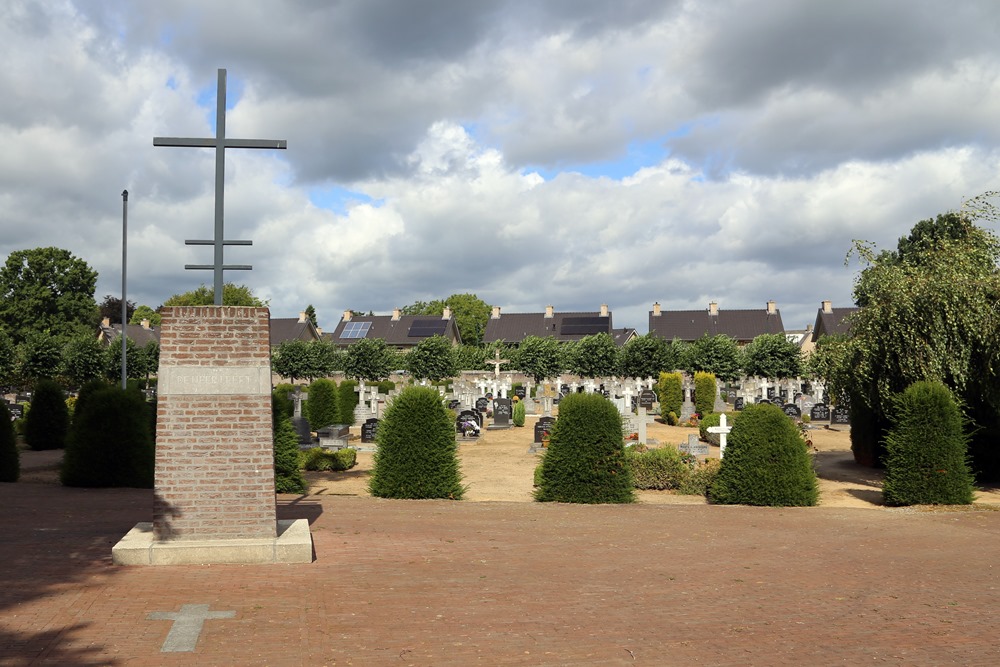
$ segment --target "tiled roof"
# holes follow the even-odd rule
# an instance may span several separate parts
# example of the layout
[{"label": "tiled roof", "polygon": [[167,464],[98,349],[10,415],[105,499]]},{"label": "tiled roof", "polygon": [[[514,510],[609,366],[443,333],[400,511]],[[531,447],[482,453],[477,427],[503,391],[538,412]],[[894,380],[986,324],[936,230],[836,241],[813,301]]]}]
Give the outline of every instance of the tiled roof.
[{"label": "tiled roof", "polygon": [[309,319],[302,320],[298,318],[271,318],[270,323],[270,342],[272,347],[279,345],[284,342],[294,340],[312,341],[321,339],[319,333]]},{"label": "tiled roof", "polygon": [[[131,340],[139,347],[144,347],[150,342],[155,342],[159,343],[160,335],[160,327],[153,327],[145,328],[140,325],[129,324],[126,328],[126,336]],[[99,328],[99,340],[105,345],[109,345],[117,338],[121,335],[121,324],[115,324],[107,325],[101,324]]]},{"label": "tiled roof", "polygon": [[636,330],[633,328],[626,328],[613,329],[611,334],[617,347],[622,347],[631,339],[636,336]]},{"label": "tiled roof", "polygon": [[818,309],[817,316],[813,331],[813,341],[817,341],[824,335],[830,335],[845,334],[849,333],[849,326],[846,320],[851,315],[858,311],[859,307],[852,307],[830,308],[830,312],[825,312],[822,307]]},{"label": "tiled roof", "polygon": [[711,315],[708,309],[683,311],[662,311],[658,317],[653,311],[649,311],[649,331],[668,340],[678,339],[688,342],[692,342],[706,335],[711,336],[723,334],[735,339],[738,343],[747,343],[757,336],[764,334],[783,334],[784,330],[779,309],[775,309],[773,314],[769,314],[766,309],[725,310],[720,308],[715,315]]},{"label": "tiled roof", "polygon": [[607,333],[612,336],[612,315],[609,310],[607,317],[602,317],[600,312],[554,312],[551,317],[546,317],[546,312],[534,313],[521,313],[501,314],[500,317],[488,320],[483,339],[486,344],[498,341],[503,341],[509,344],[518,344],[527,336],[552,337],[561,342],[578,340],[595,333]]},{"label": "tiled roof", "polygon": [[[414,347],[427,337],[427,333],[439,333],[455,343],[461,343],[461,338],[454,317],[444,320],[441,316],[413,315],[401,315],[397,320],[390,315],[354,315],[347,322],[342,318],[332,333],[324,334],[324,338],[339,346],[349,346],[361,338],[384,339],[390,347]],[[370,325],[362,336],[343,338],[345,326],[351,323],[362,323],[367,321]],[[358,326],[353,324],[352,328],[358,331]],[[420,333],[426,335],[411,335],[411,333]]]}]

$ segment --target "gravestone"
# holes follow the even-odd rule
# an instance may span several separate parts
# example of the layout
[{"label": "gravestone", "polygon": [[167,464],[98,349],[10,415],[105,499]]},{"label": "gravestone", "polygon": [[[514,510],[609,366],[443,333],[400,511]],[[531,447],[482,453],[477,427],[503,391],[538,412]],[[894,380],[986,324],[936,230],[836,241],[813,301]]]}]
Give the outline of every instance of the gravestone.
[{"label": "gravestone", "polygon": [[461,401],[456,399],[448,400],[448,408],[451,410],[456,410],[462,405]]},{"label": "gravestone", "polygon": [[757,403],[758,404],[772,404],[772,401],[768,399],[764,398],[758,398]]},{"label": "gravestone", "polygon": [[272,431],[269,314],[268,308],[220,306],[166,307],[162,313],[159,371],[159,392],[152,523],[140,523],[112,548],[113,563],[128,565],[290,562],[312,562],[312,544],[306,519],[280,523],[276,518]]},{"label": "gravestone", "polygon": [[320,447],[328,449],[341,449],[348,446],[349,430],[349,426],[340,424],[326,426],[317,431],[317,436]]},{"label": "gravestone", "polygon": [[8,406],[12,421],[22,418],[24,413],[23,410],[23,406],[15,403]]},{"label": "gravestone", "polygon": [[480,412],[472,410],[463,410],[456,418],[456,432],[466,437],[478,437],[482,426],[482,416]]},{"label": "gravestone", "polygon": [[829,406],[824,403],[818,403],[813,405],[810,411],[810,417],[811,421],[829,421],[831,416]]},{"label": "gravestone", "polygon": [[290,397],[294,404],[293,413],[291,420],[293,426],[298,436],[300,448],[306,448],[311,447],[313,443],[310,424],[302,415],[302,404],[305,399],[305,394],[301,393],[301,388],[297,388],[294,394]]},{"label": "gravestone", "polygon": [[683,443],[678,446],[679,451],[697,456],[707,456],[709,452],[709,447],[707,443],[700,441],[698,435],[694,434],[689,434],[687,443]]},{"label": "gravestone", "polygon": [[776,394],[774,386],[769,386],[766,390],[766,397],[769,402],[775,399]]},{"label": "gravestone", "polygon": [[377,431],[380,420],[375,418],[369,418],[361,425],[361,443],[373,443],[376,439]]},{"label": "gravestone", "polygon": [[734,410],[738,411],[742,411],[745,405],[745,401],[744,397],[740,396],[735,398],[734,403]]},{"label": "gravestone", "polygon": [[802,415],[799,407],[792,403],[787,403],[782,406],[783,412],[787,415],[792,418],[798,418]]},{"label": "gravestone", "polygon": [[645,389],[639,394],[638,401],[638,406],[648,410],[652,408],[657,399],[656,393],[649,389]]},{"label": "gravestone", "polygon": [[481,413],[485,413],[489,407],[489,399],[485,396],[476,399],[475,404],[475,410]]},{"label": "gravestone", "polygon": [[534,443],[538,444],[542,444],[545,438],[550,435],[556,418],[546,416],[539,418],[534,427]]},{"label": "gravestone", "polygon": [[830,417],[831,424],[838,425],[850,425],[850,415],[849,408],[838,405],[832,409]]},{"label": "gravestone", "polygon": [[493,401],[493,423],[487,428],[492,428],[501,429],[510,428],[511,424],[510,420],[512,415],[512,404],[511,399],[505,398],[498,398]]},{"label": "gravestone", "polygon": [[527,389],[524,385],[513,388],[513,395],[517,397],[519,400],[524,401],[528,394]]}]

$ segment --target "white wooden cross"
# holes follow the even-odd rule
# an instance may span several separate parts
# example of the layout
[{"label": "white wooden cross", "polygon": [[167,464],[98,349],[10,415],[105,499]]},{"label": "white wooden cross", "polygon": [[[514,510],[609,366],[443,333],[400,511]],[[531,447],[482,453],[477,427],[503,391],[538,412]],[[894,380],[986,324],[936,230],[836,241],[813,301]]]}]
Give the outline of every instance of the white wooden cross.
[{"label": "white wooden cross", "polygon": [[720,417],[720,422],[719,426],[709,427],[706,430],[711,433],[719,434],[720,438],[720,459],[724,458],[724,453],[727,443],[727,436],[733,428],[727,425],[727,418],[725,414],[721,414]]}]

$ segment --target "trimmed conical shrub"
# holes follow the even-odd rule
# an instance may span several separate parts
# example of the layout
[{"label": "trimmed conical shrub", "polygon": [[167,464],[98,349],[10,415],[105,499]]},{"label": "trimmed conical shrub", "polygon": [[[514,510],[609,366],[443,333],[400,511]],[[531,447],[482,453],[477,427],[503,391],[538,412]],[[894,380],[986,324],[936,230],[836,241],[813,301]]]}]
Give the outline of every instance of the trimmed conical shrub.
[{"label": "trimmed conical shrub", "polygon": [[333,381],[326,379],[318,379],[313,381],[309,388],[308,413],[308,420],[312,430],[317,430],[336,423],[342,423],[339,419],[337,386]]},{"label": "trimmed conical shrub", "polygon": [[558,418],[553,427],[549,446],[543,460],[540,483],[535,493],[535,500],[577,503],[634,503],[633,481],[625,456],[621,417],[616,407],[600,394],[571,394],[560,401]]},{"label": "trimmed conical shrub", "polygon": [[350,425],[354,425],[355,421],[354,409],[359,403],[359,393],[354,390],[358,385],[357,381],[349,379],[344,379],[337,388],[337,407],[339,423]]},{"label": "trimmed conical shrub", "polygon": [[807,447],[798,428],[778,406],[766,404],[750,405],[735,419],[719,472],[709,490],[708,498],[712,503],[766,506],[810,506],[818,503],[817,479]]},{"label": "trimmed conical shrub", "polygon": [[19,453],[16,443],[16,437],[10,413],[5,403],[0,402],[0,482],[17,482],[20,472],[20,464]]},{"label": "trimmed conical shrub", "polygon": [[69,427],[69,414],[63,389],[59,384],[51,380],[41,380],[35,386],[28,413],[25,418],[25,439],[30,449],[38,451],[64,448]]},{"label": "trimmed conical shrub", "polygon": [[442,403],[439,393],[431,387],[410,386],[404,389],[388,407],[378,428],[376,438],[377,449],[374,455],[369,489],[373,496],[388,498],[419,499],[461,499],[464,494],[459,467],[454,416]]},{"label": "trimmed conical shrub", "polygon": [[895,402],[895,423],[886,437],[886,465],[883,491],[885,504],[896,506],[922,504],[970,504],[973,500],[973,477],[968,463],[967,452],[969,439],[963,427],[963,417],[952,393],[941,383],[919,382],[910,385]]},{"label": "trimmed conical shrub", "polygon": [[140,393],[133,391],[123,391],[117,386],[91,392],[82,409],[77,410],[67,444],[61,471],[61,482],[67,486],[90,487],[124,487],[151,488],[153,484],[154,462],[154,444],[150,429],[149,408]]},{"label": "trimmed conical shrub", "polygon": [[302,494],[306,493],[308,486],[299,465],[299,437],[289,417],[284,416],[274,400],[272,406],[275,489],[276,493],[287,493]]}]

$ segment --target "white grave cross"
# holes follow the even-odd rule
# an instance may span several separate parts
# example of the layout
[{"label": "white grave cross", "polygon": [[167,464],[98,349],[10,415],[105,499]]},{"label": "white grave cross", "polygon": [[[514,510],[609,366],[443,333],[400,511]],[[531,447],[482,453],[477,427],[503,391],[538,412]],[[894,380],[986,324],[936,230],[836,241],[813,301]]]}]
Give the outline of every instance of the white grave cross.
[{"label": "white grave cross", "polygon": [[720,440],[720,459],[724,458],[724,453],[727,443],[727,436],[733,428],[727,425],[727,418],[725,414],[721,414],[720,417],[720,422],[719,426],[709,427],[706,430],[711,433],[719,434]]}]

